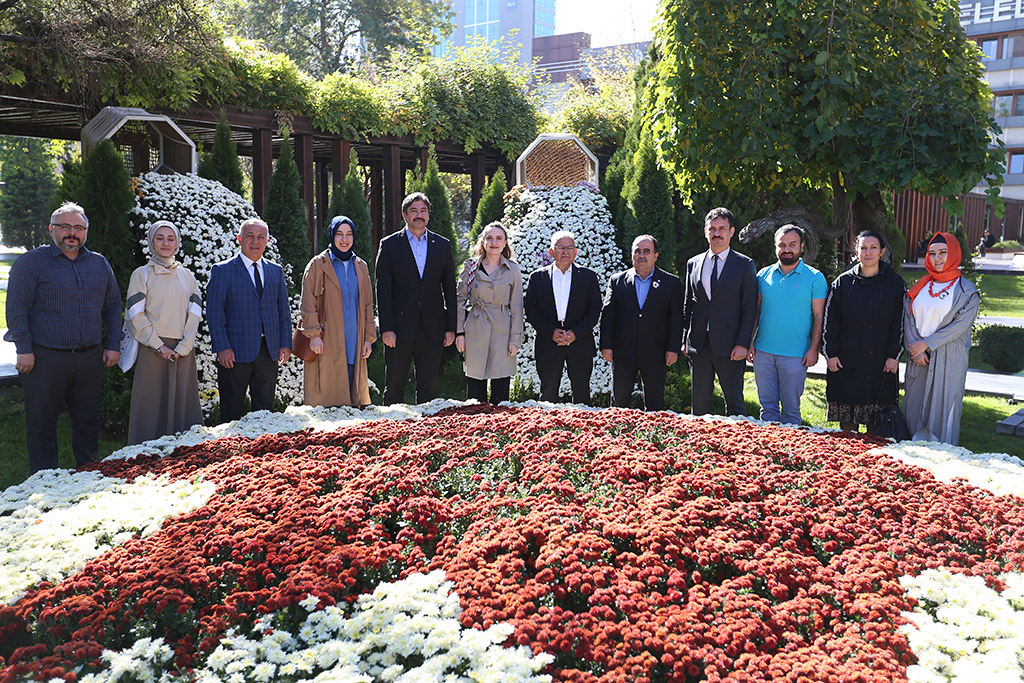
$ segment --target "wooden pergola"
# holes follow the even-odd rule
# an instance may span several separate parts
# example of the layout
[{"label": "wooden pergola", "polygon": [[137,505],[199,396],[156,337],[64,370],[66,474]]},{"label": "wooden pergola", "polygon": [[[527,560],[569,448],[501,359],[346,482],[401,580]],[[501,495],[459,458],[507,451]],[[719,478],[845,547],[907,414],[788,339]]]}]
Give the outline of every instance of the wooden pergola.
[{"label": "wooden pergola", "polygon": [[[300,176],[312,244],[318,244],[320,228],[325,223],[330,186],[341,182],[348,169],[351,149],[357,152],[360,165],[368,169],[369,180],[368,197],[374,246],[385,235],[400,228],[402,224],[400,208],[404,196],[405,170],[427,167],[428,148],[415,143],[412,137],[381,137],[353,140],[314,128],[308,116],[292,116],[273,111],[244,109],[234,105],[193,105],[183,112],[155,109],[148,111],[169,116],[192,140],[207,146],[212,145],[215,129],[222,110],[225,114],[240,156],[252,157],[253,204],[258,214],[263,214],[274,160],[279,154],[283,140],[281,129],[285,123],[288,127]],[[0,94],[0,134],[80,141],[82,129],[99,110],[75,103],[34,96],[30,92],[12,93]],[[514,178],[513,163],[496,150],[484,148],[467,154],[461,144],[443,141],[434,143],[440,171],[470,175],[472,211],[474,215],[487,177],[502,166],[508,179]],[[140,149],[132,155],[135,176],[148,171],[149,154]]]}]

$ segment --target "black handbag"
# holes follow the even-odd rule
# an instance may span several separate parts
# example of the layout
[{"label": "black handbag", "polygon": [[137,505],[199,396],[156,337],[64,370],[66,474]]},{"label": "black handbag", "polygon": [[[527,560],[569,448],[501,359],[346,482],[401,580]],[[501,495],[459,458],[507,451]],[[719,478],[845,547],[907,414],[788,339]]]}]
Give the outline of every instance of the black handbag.
[{"label": "black handbag", "polygon": [[[899,404],[899,399],[897,393],[897,402],[893,405],[877,409],[872,418],[871,433],[882,438],[891,438],[897,441],[908,440],[912,437]],[[880,385],[879,399],[881,395],[881,387]]]}]

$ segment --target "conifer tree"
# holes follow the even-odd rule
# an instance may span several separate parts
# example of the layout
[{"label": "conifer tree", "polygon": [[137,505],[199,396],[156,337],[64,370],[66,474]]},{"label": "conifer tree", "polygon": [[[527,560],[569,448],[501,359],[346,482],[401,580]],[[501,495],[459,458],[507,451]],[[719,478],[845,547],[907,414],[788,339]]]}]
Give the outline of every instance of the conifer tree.
[{"label": "conifer tree", "polygon": [[291,266],[290,293],[295,294],[298,290],[302,274],[310,258],[311,248],[308,234],[309,226],[306,220],[306,207],[301,195],[301,180],[286,130],[281,152],[269,181],[265,220],[269,227],[270,233],[276,240],[283,263]]},{"label": "conifer tree", "polygon": [[0,192],[0,223],[3,229],[2,237],[4,245],[31,248],[49,243],[50,239],[47,228],[52,207],[50,205],[57,188],[53,157],[48,148],[48,141],[36,138],[8,138],[8,143],[0,146],[0,175],[7,186]]},{"label": "conifer tree", "polygon": [[351,219],[355,225],[353,249],[358,256],[366,261],[369,267],[371,282],[374,278],[375,253],[371,238],[371,222],[368,205],[363,190],[363,182],[358,169],[358,158],[354,149],[351,153],[348,172],[340,185],[334,185],[326,229],[334,215],[344,215]]},{"label": "conifer tree", "polygon": [[460,251],[457,236],[455,232],[449,192],[440,178],[437,157],[433,146],[431,144],[426,174],[422,177],[420,190],[430,199],[430,212],[429,229],[450,241],[453,257],[458,265],[460,259]]},{"label": "conifer tree", "polygon": [[135,268],[144,262],[141,244],[129,226],[129,213],[136,202],[124,161],[111,140],[107,139],[99,142],[82,164],[80,196],[71,199],[83,207],[89,220],[89,227],[86,247],[105,256],[110,264],[123,295],[126,291],[131,274]]},{"label": "conifer tree", "polygon": [[236,194],[242,195],[243,187],[243,176],[237,153],[237,146],[231,136],[231,130],[224,111],[222,110],[216,129],[213,144],[209,151],[203,153],[198,168],[198,176],[217,181]]},{"label": "conifer tree", "polygon": [[[648,234],[657,238],[660,256],[657,266],[669,272],[676,273],[676,242],[672,185],[671,179],[666,171],[659,167],[651,136],[646,128],[641,131],[640,144],[633,158],[633,163],[627,170],[621,196],[625,199],[623,246],[628,253],[633,239],[639,234]],[[625,253],[628,262],[632,254]]]},{"label": "conifer tree", "polygon": [[507,180],[504,170],[499,167],[486,186],[481,196],[472,228],[469,237],[469,243],[471,251],[477,239],[482,228],[492,222],[502,220],[504,213],[504,195],[507,190]]}]

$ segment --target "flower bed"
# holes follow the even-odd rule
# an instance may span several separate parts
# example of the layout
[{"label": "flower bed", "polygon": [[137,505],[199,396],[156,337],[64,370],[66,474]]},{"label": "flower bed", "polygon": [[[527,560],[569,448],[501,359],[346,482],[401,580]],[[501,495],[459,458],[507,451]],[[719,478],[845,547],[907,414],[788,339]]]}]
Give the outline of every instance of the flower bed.
[{"label": "flower bed", "polygon": [[[151,535],[124,540],[67,577],[44,580],[0,612],[0,681],[45,678],[116,680],[115,671],[138,680],[275,680],[418,681],[449,680],[661,681],[736,680],[950,680],[953,669],[1021,674],[1019,629],[991,626],[1000,620],[1020,621],[1024,551],[1024,506],[1018,496],[1000,496],[895,459],[971,464],[968,454],[912,444],[886,445],[870,437],[622,410],[591,411],[467,406],[408,421],[364,421],[352,411],[291,413],[297,424],[350,423],[337,429],[198,440],[166,457],[147,454],[100,463],[89,470],[133,487],[140,479],[192,491],[211,483],[217,490],[198,508],[193,503]],[[1005,457],[1000,482],[1021,481],[1022,462]],[[37,481],[31,478],[7,503],[12,509]],[[502,664],[486,674],[478,667],[484,661]],[[110,517],[130,518],[107,505]]]}]

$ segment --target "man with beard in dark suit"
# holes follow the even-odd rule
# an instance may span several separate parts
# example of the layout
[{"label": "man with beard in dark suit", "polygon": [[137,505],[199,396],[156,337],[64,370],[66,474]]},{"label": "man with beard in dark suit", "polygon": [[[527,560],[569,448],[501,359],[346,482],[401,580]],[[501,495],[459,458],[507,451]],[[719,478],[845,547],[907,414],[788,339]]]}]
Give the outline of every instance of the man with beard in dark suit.
[{"label": "man with beard in dark suit", "polygon": [[551,265],[537,269],[530,276],[524,299],[525,317],[536,330],[535,356],[540,383],[540,397],[543,401],[558,402],[563,366],[567,369],[574,403],[590,404],[590,386],[595,348],[593,329],[597,323],[601,309],[600,285],[594,271],[574,264],[577,253],[574,236],[570,231],[559,231],[552,235],[549,253],[553,260]]},{"label": "man with beard in dark suit", "polygon": [[633,268],[611,276],[604,300],[601,318],[600,343],[602,357],[613,365],[612,404],[618,407],[630,407],[633,389],[637,372],[642,378],[645,410],[664,410],[664,391],[667,369],[677,362],[682,338],[682,290],[679,278],[656,267],[658,253],[657,240],[649,235],[641,235],[634,239],[632,246]]},{"label": "man with beard in dark suit", "polygon": [[436,398],[442,349],[455,341],[456,315],[456,291],[454,263],[449,240],[427,229],[429,218],[429,200],[423,193],[412,193],[404,199],[402,206],[405,228],[381,240],[376,263],[376,283],[379,326],[385,349],[385,388],[383,400],[386,405],[402,402],[411,363],[415,362],[416,384],[416,401],[421,404]]}]

